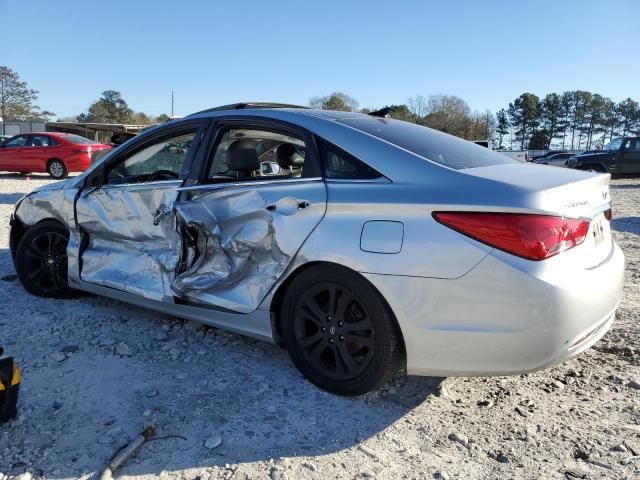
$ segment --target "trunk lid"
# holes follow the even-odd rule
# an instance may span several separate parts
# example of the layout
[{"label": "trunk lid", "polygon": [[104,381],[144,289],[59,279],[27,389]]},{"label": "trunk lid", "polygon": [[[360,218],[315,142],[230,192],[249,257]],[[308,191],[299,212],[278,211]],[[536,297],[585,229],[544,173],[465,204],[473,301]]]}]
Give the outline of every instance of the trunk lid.
[{"label": "trunk lid", "polygon": [[611,206],[609,189],[610,175],[531,164],[509,164],[463,170],[463,173],[509,185],[518,189],[532,200],[531,207],[535,210],[569,218],[581,218],[590,220],[589,232],[583,243],[570,251],[572,255],[580,257],[579,263],[586,268],[591,268],[603,262],[612,250],[612,239],[609,221],[604,214]]}]

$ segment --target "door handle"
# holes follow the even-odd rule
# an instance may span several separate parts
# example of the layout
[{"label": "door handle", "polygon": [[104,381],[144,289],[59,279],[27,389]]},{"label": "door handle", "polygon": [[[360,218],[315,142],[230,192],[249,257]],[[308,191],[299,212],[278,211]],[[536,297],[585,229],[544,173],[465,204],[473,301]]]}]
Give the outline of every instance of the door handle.
[{"label": "door handle", "polygon": [[161,204],[156,211],[154,216],[153,219],[153,223],[155,226],[159,225],[160,220],[165,216],[171,213],[172,209],[163,204]]},{"label": "door handle", "polygon": [[273,212],[277,211],[280,215],[284,215],[286,216],[294,214],[299,211],[307,209],[311,206],[310,202],[306,200],[301,200],[294,197],[285,197],[272,204],[269,204],[264,207],[266,211]]}]

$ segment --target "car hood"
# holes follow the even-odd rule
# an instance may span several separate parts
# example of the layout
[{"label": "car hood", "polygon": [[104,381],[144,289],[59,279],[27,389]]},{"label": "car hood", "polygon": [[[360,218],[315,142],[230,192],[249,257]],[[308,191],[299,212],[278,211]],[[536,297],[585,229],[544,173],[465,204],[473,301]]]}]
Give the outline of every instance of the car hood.
[{"label": "car hood", "polygon": [[615,155],[611,152],[607,151],[593,151],[589,152],[586,152],[575,157],[577,158],[581,160],[581,159],[588,158],[594,158],[598,157],[600,158]]},{"label": "car hood", "polygon": [[31,193],[60,190],[64,189],[66,185],[68,185],[70,179],[64,179],[66,180],[61,180],[37,187],[31,191]]}]

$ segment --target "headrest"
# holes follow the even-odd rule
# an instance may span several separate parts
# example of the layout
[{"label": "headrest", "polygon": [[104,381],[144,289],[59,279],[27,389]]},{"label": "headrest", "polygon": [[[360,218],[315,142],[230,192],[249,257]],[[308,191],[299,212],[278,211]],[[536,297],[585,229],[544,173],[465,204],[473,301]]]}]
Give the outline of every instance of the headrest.
[{"label": "headrest", "polygon": [[252,171],[260,169],[260,163],[254,142],[244,139],[240,139],[232,143],[228,148],[226,154],[226,162],[229,169],[236,171]]},{"label": "headrest", "polygon": [[304,163],[304,157],[298,153],[293,144],[283,143],[276,148],[276,160],[281,168],[289,169],[291,167],[302,167]]}]

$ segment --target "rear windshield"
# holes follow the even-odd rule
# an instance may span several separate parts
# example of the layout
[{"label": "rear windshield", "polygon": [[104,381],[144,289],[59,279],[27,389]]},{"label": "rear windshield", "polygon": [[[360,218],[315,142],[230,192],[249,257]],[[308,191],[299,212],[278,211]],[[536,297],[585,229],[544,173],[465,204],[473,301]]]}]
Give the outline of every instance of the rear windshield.
[{"label": "rear windshield", "polygon": [[368,118],[353,118],[342,120],[342,123],[377,137],[432,161],[453,169],[462,169],[504,164],[519,164],[520,162],[467,141],[419,125],[392,119],[372,117]]},{"label": "rear windshield", "polygon": [[72,134],[64,135],[64,139],[73,143],[78,144],[93,144],[97,142],[95,142],[91,140],[81,136]]}]

